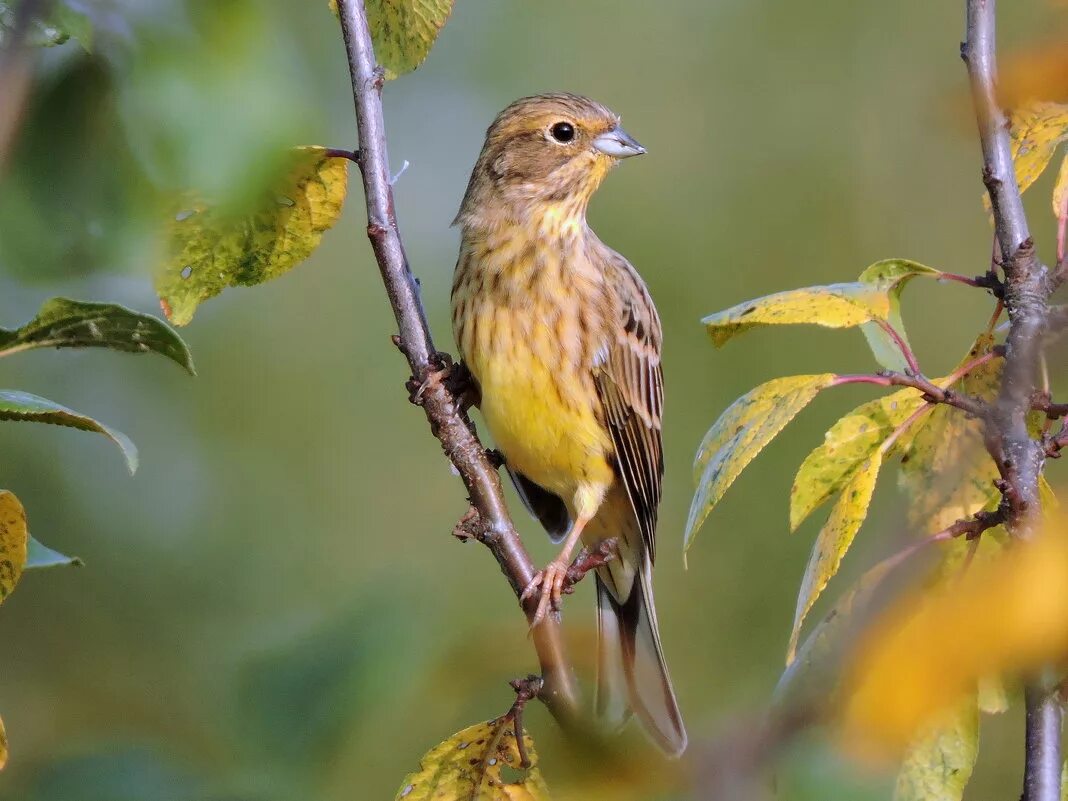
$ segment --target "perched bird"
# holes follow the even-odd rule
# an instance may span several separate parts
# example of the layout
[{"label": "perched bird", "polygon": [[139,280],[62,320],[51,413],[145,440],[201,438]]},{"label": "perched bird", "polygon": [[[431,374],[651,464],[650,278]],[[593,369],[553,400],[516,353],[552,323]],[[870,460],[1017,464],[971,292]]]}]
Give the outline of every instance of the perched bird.
[{"label": "perched bird", "polygon": [[663,468],[661,421],[662,417],[661,324],[645,283],[628,261],[599,240],[586,221],[587,204],[606,175],[620,160],[646,152],[620,125],[620,117],[599,103],[577,95],[557,93],[519,99],[500,113],[489,129],[456,219],[463,236],[452,289],[452,321],[461,356],[480,389],[480,410],[524,502],[556,541],[564,540],[563,550],[526,588],[525,597],[541,593],[533,626],[558,609],[571,554],[579,541],[591,546],[615,538],[619,557],[597,568],[599,650],[597,708],[610,721],[622,723],[633,710],[656,742],[673,756],[685,750],[687,738],[662,652],[653,600],[652,575],[656,524]]}]

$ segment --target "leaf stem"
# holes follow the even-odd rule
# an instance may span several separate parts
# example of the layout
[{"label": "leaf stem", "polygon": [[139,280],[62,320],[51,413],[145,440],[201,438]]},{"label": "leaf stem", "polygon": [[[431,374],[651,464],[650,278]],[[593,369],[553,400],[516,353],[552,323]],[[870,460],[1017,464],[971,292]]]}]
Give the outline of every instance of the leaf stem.
[{"label": "leaf stem", "polygon": [[918,374],[922,373],[915,355],[905,339],[888,321],[881,319],[875,319],[876,324],[885,331],[892,340],[905,359],[909,369],[913,373]]},{"label": "leaf stem", "polygon": [[[414,384],[419,387],[418,405],[423,408],[432,431],[462,478],[475,514],[469,525],[494,556],[517,596],[535,576],[535,568],[513,525],[506,506],[499,476],[460,404],[447,385],[448,361],[434,346],[416,283],[410,269],[398,230],[390,178],[384,121],[380,94],[385,75],[375,58],[363,0],[339,0],[338,7],[350,72],[359,137],[359,162],[367,204],[367,231],[399,329],[398,344],[408,361]],[[559,623],[548,619],[533,629],[532,636],[544,681],[539,697],[564,727],[577,717],[579,697],[571,664],[567,656]],[[524,609],[529,622],[535,613],[536,598]],[[419,492],[412,487],[413,502]]]}]

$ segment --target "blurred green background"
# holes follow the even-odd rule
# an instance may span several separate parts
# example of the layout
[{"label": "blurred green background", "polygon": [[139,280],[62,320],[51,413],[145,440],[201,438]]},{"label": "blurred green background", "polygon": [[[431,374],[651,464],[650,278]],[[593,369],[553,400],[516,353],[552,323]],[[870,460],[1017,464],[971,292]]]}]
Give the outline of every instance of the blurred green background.
[{"label": "blurred green background", "polygon": [[[132,480],[104,441],[68,430],[13,424],[0,426],[0,484],[22,498],[35,536],[86,561],[86,569],[31,573],[0,612],[0,705],[13,757],[0,785],[4,801],[388,800],[424,751],[455,730],[505,711],[512,698],[505,681],[537,668],[513,597],[485,548],[454,542],[449,531],[465,508],[462,489],[402,388],[407,370],[388,338],[395,329],[364,234],[362,197],[354,190],[341,221],[310,261],[275,283],[210,300],[185,331],[200,374],[193,380],[165,360],[99,352],[36,352],[0,361],[0,385],[42,394],[126,431],[141,448],[142,467]],[[766,702],[780,673],[800,577],[822,514],[789,536],[786,502],[794,470],[835,418],[873,393],[847,386],[816,400],[743,476],[700,533],[683,570],[680,537],[692,490],[689,462],[704,431],[732,398],[783,373],[870,370],[872,361],[859,333],[800,329],[757,331],[717,353],[697,323],[701,315],[777,289],[851,279],[872,261],[897,255],[970,276],[986,270],[991,236],[980,202],[979,158],[958,49],[962,2],[675,0],[658,4],[601,0],[460,0],[426,64],[384,89],[392,161],[411,164],[396,186],[400,226],[440,348],[451,349],[447,299],[458,235],[450,226],[486,127],[499,109],[518,96],[557,88],[588,94],[611,106],[650,153],[616,170],[595,199],[589,217],[601,238],[631,258],[650,285],[665,325],[667,481],[661,515],[657,602],[668,659],[696,748]],[[99,27],[91,56],[75,42],[40,52],[29,115],[0,188],[0,325],[15,326],[55,294],[157,309],[149,276],[160,251],[151,234],[161,193],[192,186],[227,204],[253,197],[289,144],[355,145],[351,95],[337,24],[323,2],[85,2]],[[915,282],[906,293],[906,322],[926,372],[937,376],[955,364],[989,315],[990,299],[962,286]],[[776,767],[778,798],[888,798],[891,778],[850,768],[818,734],[793,748]],[[1022,750],[1020,714],[985,720],[979,766],[967,797],[979,801],[1018,794]],[[901,502],[888,472],[870,518],[829,595],[832,600],[861,570],[902,541]],[[1042,0],[1002,7],[1001,48],[1009,53],[1064,28],[1064,14]],[[566,607],[575,658],[588,672],[594,648],[591,588],[583,586]],[[1048,176],[1029,195],[1033,229],[1047,258],[1053,249]],[[555,726],[539,708],[528,723],[543,748],[550,784],[558,770]],[[549,560],[554,549],[509,495],[536,561]]]}]

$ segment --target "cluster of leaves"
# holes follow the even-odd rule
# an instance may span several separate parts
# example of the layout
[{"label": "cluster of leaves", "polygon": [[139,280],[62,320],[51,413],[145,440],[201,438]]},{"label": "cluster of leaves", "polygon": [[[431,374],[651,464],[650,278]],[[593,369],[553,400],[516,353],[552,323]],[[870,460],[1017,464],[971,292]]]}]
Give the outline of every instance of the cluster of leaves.
[{"label": "cluster of leaves", "polygon": [[[909,383],[916,376],[935,389],[990,402],[998,395],[1003,359],[992,330],[996,316],[950,375],[925,381],[909,345],[900,312],[901,289],[914,277],[970,281],[905,259],[874,263],[853,282],[783,292],[738,305],[702,320],[717,348],[747,329],[766,325],[813,324],[832,328],[861,327],[881,370],[876,374],[853,376],[828,373],[779,378],[760,385],[734,402],[708,431],[694,459],[696,490],[686,527],[686,547],[741,471],[823,389],[849,383],[904,387],[855,408],[835,423],[799,467],[790,492],[789,529],[795,532],[816,509],[833,500],[831,511],[816,538],[801,584],[777,702],[826,704],[829,695],[845,695],[847,741],[855,743],[877,731],[885,743],[906,748],[894,797],[900,801],[961,798],[978,752],[978,711],[1001,712],[1007,705],[999,676],[1018,674],[1064,652],[1067,645],[1051,629],[1064,625],[1068,594],[1055,592],[1036,599],[1035,588],[1063,587],[1068,554],[1063,545],[1013,560],[995,558],[985,572],[961,578],[978,553],[994,558],[1009,539],[1001,524],[965,540],[960,523],[999,508],[998,471],[984,444],[982,422]],[[916,543],[869,570],[798,646],[805,619],[834,575],[866,518],[880,470],[893,459],[898,461],[898,483],[908,499],[908,521]],[[1068,137],[1068,105],[1035,101],[1022,106],[1011,115],[1012,150],[1021,191],[1032,185]],[[876,595],[896,567],[926,544],[944,544],[932,585],[917,601],[911,595],[885,626],[866,633],[859,627]],[[820,674],[842,661],[844,642],[859,631],[865,635],[860,660],[840,687]],[[1064,159],[1053,193],[1053,212],[1058,221],[1059,259],[1064,257],[1064,231],[1068,216],[1068,158]],[[1057,504],[1043,476],[1040,488],[1047,512]],[[1042,434],[1048,422],[1036,411],[1030,425],[1034,437]]]},{"label": "cluster of leaves", "polygon": [[[0,328],[0,358],[37,348],[102,348],[133,353],[155,352],[176,362],[192,374],[194,370],[190,354],[185,344],[171,328],[157,318],[113,304],[85,302],[56,298],[46,302],[35,317],[23,326],[13,329]],[[13,492],[0,489],[0,603],[12,592],[25,570],[81,564],[79,559],[65,556],[43,545],[30,535],[23,506]],[[91,418],[45,398],[15,390],[0,390],[0,421],[25,421],[57,425],[102,434],[118,446],[131,473],[137,469],[137,450],[124,434]],[[6,740],[0,723],[0,768],[6,760]]]}]

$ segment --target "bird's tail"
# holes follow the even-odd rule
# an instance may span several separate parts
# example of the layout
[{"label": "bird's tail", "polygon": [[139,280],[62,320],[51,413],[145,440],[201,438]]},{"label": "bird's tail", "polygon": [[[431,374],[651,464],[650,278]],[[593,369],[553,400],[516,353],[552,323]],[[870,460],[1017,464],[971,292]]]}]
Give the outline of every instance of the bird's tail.
[{"label": "bird's tail", "polygon": [[629,597],[622,603],[618,602],[600,574],[596,576],[598,607],[598,676],[596,706],[598,714],[612,725],[621,725],[632,712],[638,716],[648,734],[670,756],[679,756],[686,748],[687,736],[662,652],[652,592],[649,564],[637,570]]}]

